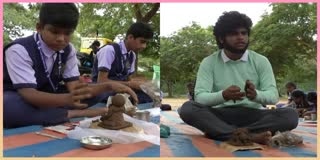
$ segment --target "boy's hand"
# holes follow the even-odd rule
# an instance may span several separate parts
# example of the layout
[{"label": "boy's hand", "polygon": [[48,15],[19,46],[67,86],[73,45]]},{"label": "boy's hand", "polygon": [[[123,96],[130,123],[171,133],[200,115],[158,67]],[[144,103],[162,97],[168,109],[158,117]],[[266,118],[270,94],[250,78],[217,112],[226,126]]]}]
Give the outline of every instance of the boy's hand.
[{"label": "boy's hand", "polygon": [[130,95],[133,99],[134,101],[134,105],[137,105],[138,104],[138,100],[137,96],[133,90],[129,87],[125,85],[115,82],[109,82],[111,87],[111,90],[117,93],[126,93]]},{"label": "boy's hand", "polygon": [[71,92],[71,106],[73,106],[80,109],[89,107],[87,106],[89,105],[81,103],[81,100],[85,99],[92,98],[92,88],[88,87],[88,84],[80,80],[80,82],[79,83],[75,85],[75,87]]},{"label": "boy's hand", "polygon": [[223,97],[226,101],[231,100],[242,100],[245,95],[245,92],[240,92],[241,88],[240,90],[240,87],[233,85],[232,85],[222,92]]},{"label": "boy's hand", "polygon": [[255,89],[255,85],[251,82],[252,81],[246,80],[245,89],[246,97],[248,97],[248,99],[252,100],[256,98],[257,94]]},{"label": "boy's hand", "polygon": [[140,86],[146,82],[140,81],[129,81],[128,83],[128,87],[132,88],[133,89],[141,90],[141,87]]}]

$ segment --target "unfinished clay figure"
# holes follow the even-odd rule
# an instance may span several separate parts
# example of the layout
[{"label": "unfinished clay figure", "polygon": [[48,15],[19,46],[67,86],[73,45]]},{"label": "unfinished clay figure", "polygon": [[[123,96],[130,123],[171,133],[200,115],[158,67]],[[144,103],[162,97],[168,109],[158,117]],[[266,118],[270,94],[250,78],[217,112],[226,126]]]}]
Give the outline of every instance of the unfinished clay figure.
[{"label": "unfinished clay figure", "polygon": [[[135,115],[137,108],[136,106],[132,104],[132,103],[129,99],[130,95],[125,93],[121,93],[123,94],[119,94],[117,95],[122,95],[124,97],[125,101],[124,105],[125,109],[125,114],[126,114],[132,117]],[[108,99],[107,104],[107,106],[110,106],[112,103],[112,97],[114,96],[110,96]]]},{"label": "unfinished clay figure", "polygon": [[145,83],[141,85],[140,86],[141,90],[151,98],[153,102],[152,107],[159,107],[161,106],[160,89],[156,87],[157,86],[153,83]]},{"label": "unfinished clay figure", "polygon": [[124,108],[125,101],[124,97],[121,95],[115,95],[112,99],[112,103],[109,107],[108,113],[100,118],[101,122],[97,125],[104,128],[113,130],[117,130],[132,126],[132,123],[124,121],[123,113],[125,112],[125,106]]},{"label": "unfinished clay figure", "polygon": [[271,146],[278,147],[288,147],[297,145],[303,143],[303,139],[302,137],[290,132],[291,131],[281,132],[277,131],[273,137],[272,136],[271,142]]},{"label": "unfinished clay figure", "polygon": [[243,128],[240,128],[236,129],[233,133],[231,137],[228,141],[227,143],[228,143],[235,146],[249,146],[253,144],[253,141],[250,135],[249,136],[249,131],[247,129]]}]

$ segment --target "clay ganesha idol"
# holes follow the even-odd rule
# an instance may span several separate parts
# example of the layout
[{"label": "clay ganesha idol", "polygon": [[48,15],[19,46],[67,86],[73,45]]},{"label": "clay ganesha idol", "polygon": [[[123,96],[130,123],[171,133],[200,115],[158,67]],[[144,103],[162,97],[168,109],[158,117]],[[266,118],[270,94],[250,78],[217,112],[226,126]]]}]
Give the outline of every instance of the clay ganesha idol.
[{"label": "clay ganesha idol", "polygon": [[123,113],[125,113],[125,106],[124,108],[125,101],[124,97],[121,95],[115,95],[112,99],[112,103],[109,107],[109,109],[106,115],[105,115],[100,118],[101,122],[97,125],[106,129],[117,130],[129,127],[133,126],[132,125],[132,123],[125,121],[124,120]]}]

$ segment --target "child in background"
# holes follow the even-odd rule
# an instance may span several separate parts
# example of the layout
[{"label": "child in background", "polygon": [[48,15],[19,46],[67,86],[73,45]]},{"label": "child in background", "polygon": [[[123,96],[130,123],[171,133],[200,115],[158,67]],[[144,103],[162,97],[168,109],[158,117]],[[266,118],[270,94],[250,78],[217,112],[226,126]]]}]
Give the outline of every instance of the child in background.
[{"label": "child in background", "polygon": [[288,102],[289,105],[292,101],[292,99],[291,95],[293,91],[293,90],[297,89],[297,87],[295,83],[293,82],[288,82],[288,84],[287,82],[285,86],[287,90]]},{"label": "child in background", "polygon": [[95,57],[98,51],[100,46],[100,42],[97,40],[96,40],[90,45],[89,49],[90,48],[93,50],[90,52],[90,56],[88,57],[90,57],[90,61],[92,65],[90,66],[92,67],[94,61],[94,57]]},{"label": "child in background", "polygon": [[187,96],[189,100],[194,100],[194,87],[195,87],[193,82],[191,82],[187,84],[188,93]]},{"label": "child in background", "polygon": [[292,102],[291,103],[287,105],[287,107],[291,107],[295,109],[298,113],[300,117],[302,117],[304,113],[308,110],[310,110],[310,105],[308,103],[306,94],[301,90],[297,89],[296,89],[294,90],[293,90],[291,94],[292,100]]},{"label": "child in background", "polygon": [[309,91],[307,95],[307,99],[309,106],[310,106],[308,111],[303,114],[303,116],[310,116],[312,114],[317,114],[317,93],[314,91],[310,91],[310,93]]},{"label": "child in background", "polygon": [[292,95],[291,97],[292,91],[296,89],[296,84],[293,82],[287,82],[285,86],[286,90],[286,92],[288,99],[287,103],[280,103],[276,104],[277,109],[278,108],[285,107],[292,103]]},{"label": "child in background", "polygon": [[[109,82],[117,82],[127,86],[134,90],[137,95],[138,95],[139,103],[148,103],[153,101],[152,98],[143,92],[140,86],[147,82],[144,80],[134,80],[132,75],[136,72],[135,67],[136,63],[137,53],[143,50],[147,47],[148,42],[152,39],[154,34],[153,30],[149,24],[141,22],[136,22],[131,25],[128,29],[124,40],[122,40],[118,43],[114,43],[106,45],[101,47],[98,52],[93,65],[92,74],[92,81],[96,83]],[[114,91],[109,93],[110,96],[114,95]]]}]

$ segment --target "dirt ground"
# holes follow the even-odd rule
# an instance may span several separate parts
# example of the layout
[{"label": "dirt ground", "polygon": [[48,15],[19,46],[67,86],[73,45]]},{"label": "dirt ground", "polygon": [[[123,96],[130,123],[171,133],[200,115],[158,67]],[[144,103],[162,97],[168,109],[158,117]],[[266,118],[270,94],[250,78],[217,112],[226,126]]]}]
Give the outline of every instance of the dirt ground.
[{"label": "dirt ground", "polygon": [[181,105],[185,102],[189,100],[186,98],[164,98],[162,101],[163,104],[170,104],[173,110],[175,110],[180,107],[181,107]]},{"label": "dirt ground", "polygon": [[[175,110],[181,106],[184,102],[188,101],[188,99],[186,98],[164,98],[162,101],[163,104],[170,104],[173,110]],[[279,99],[281,100],[277,103],[287,103],[287,100],[285,99]],[[275,105],[267,105],[268,109],[269,108],[275,107]]]}]

